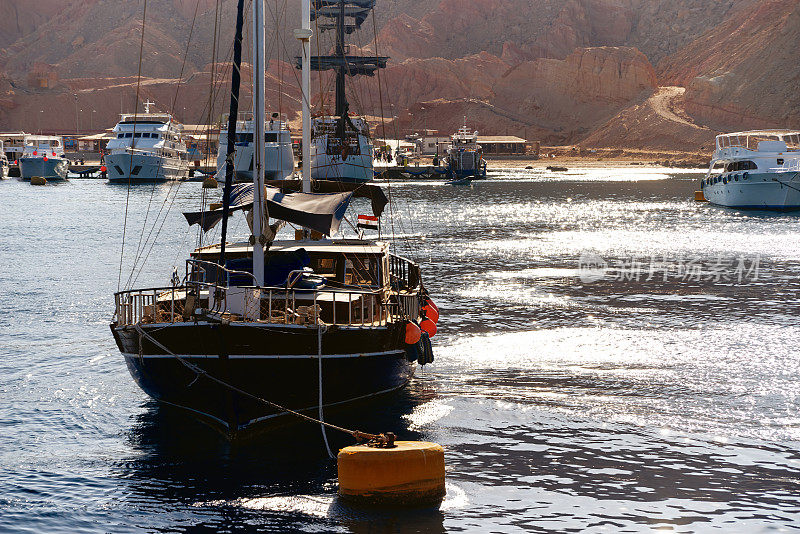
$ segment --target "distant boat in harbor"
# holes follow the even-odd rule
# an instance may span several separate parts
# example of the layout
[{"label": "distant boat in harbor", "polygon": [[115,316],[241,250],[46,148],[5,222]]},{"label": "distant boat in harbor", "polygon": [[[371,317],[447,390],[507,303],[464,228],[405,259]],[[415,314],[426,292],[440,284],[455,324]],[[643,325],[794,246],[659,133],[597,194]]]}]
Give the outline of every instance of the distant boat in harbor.
[{"label": "distant boat in harbor", "polygon": [[716,136],[716,148],[707,173],[700,185],[705,197],[709,202],[727,207],[783,210],[800,209],[800,131],[777,130],[739,132]]},{"label": "distant boat in harbor", "polygon": [[2,140],[0,140],[0,180],[5,179],[9,177],[9,162],[8,158],[5,153],[4,145]]},{"label": "distant boat in harbor", "polygon": [[18,160],[21,180],[30,181],[32,177],[41,177],[48,181],[59,181],[67,178],[69,163],[64,156],[63,140],[60,136],[26,135],[22,154]]},{"label": "distant boat in harbor", "polygon": [[[264,164],[265,180],[283,180],[291,177],[294,170],[295,163],[292,145],[291,133],[285,120],[277,113],[272,113],[269,121],[265,121],[265,160]],[[237,119],[236,140],[236,149],[234,157],[235,175],[235,182],[253,182],[254,148],[254,125],[252,112],[238,113]],[[217,180],[224,181],[226,167],[228,128],[224,127],[220,132],[217,162]],[[227,113],[223,118],[223,124],[227,124],[229,119]]]},{"label": "distant boat in harbor", "polygon": [[183,126],[174,120],[170,113],[150,113],[151,102],[145,102],[145,114],[122,114],[120,122],[112,129],[116,137],[110,140],[107,145],[110,154],[104,157],[109,182],[135,183],[146,182],[157,182],[171,180],[187,180],[189,171],[187,149],[182,137]]},{"label": "distant boat in harbor", "polygon": [[[313,118],[310,149],[311,179],[360,183],[370,181],[374,179],[373,154],[373,143],[369,125],[365,117],[351,115],[346,93],[346,78],[360,75],[374,76],[379,69],[386,68],[389,57],[352,55],[344,37],[359,29],[368,18],[375,4],[375,0],[318,0],[313,3],[312,18],[318,31],[334,30],[336,35],[335,44],[332,55],[317,55],[310,58],[311,71],[323,71],[332,70],[336,73],[335,82],[335,110],[332,116],[324,113]],[[301,67],[302,59],[298,56],[296,66]]]},{"label": "distant boat in harbor", "polygon": [[447,175],[451,181],[459,181],[475,179],[482,179],[486,177],[486,163],[482,156],[482,150],[478,142],[478,132],[468,130],[465,117],[464,125],[451,137],[451,145],[447,151],[446,160]]}]

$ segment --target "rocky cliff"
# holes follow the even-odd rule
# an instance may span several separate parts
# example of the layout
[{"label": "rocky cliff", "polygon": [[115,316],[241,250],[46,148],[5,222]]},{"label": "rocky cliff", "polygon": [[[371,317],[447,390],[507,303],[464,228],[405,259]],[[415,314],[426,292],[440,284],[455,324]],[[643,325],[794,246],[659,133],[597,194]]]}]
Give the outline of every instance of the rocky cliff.
[{"label": "rocky cliff", "polygon": [[[462,123],[464,113],[481,132],[514,134],[556,142],[635,143],[633,135],[620,135],[634,124],[640,138],[662,145],[720,130],[767,126],[793,126],[798,122],[797,82],[800,68],[793,55],[800,35],[800,8],[795,0],[445,0],[423,3],[410,0],[380,0],[373,18],[351,40],[364,53],[375,53],[374,34],[378,34],[378,53],[391,56],[389,67],[379,78],[361,78],[350,85],[353,110],[389,118],[398,135],[405,129],[434,128],[447,133]],[[142,3],[113,0],[41,0],[34,11],[26,0],[0,0],[0,129],[74,130],[76,106],[79,126],[112,125],[118,113],[133,108],[143,14]],[[213,0],[149,0],[145,30],[139,99],[153,98],[162,109],[173,109],[182,121],[193,123],[207,120],[211,51],[217,13],[220,30],[218,60],[229,60],[235,0]],[[290,4],[267,41],[272,60],[268,91],[272,106],[294,115],[298,110],[299,95],[290,62],[298,47],[290,34],[299,16]],[[688,138],[681,133],[688,125],[652,113],[651,98],[659,94],[658,86],[686,88],[670,105],[691,128]],[[313,82],[325,95],[314,100],[318,107],[330,106],[331,78],[323,76]],[[215,115],[225,107],[226,89],[216,88]],[[319,41],[324,51],[331,47],[327,33]],[[228,79],[222,69],[218,79]]]}]

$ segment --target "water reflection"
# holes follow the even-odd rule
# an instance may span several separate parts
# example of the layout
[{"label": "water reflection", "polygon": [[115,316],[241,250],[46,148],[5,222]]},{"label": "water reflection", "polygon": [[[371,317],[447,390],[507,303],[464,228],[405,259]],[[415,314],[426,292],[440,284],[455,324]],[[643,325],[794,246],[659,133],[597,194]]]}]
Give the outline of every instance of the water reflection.
[{"label": "water reflection", "polygon": [[[132,455],[116,466],[116,477],[126,481],[126,499],[133,507],[149,507],[155,502],[175,509],[176,523],[162,531],[188,531],[200,527],[212,528],[218,531],[248,524],[266,526],[275,531],[304,530],[316,523],[353,532],[370,532],[377,527],[391,531],[442,531],[443,514],[438,510],[424,510],[410,513],[396,510],[360,509],[341,502],[336,495],[336,462],[327,456],[319,426],[304,423],[296,424],[272,432],[253,435],[231,442],[209,427],[174,408],[149,400],[126,435]],[[331,414],[325,418],[332,423],[367,431],[393,432],[407,440],[423,439],[413,424],[420,419],[414,412],[436,394],[422,382],[384,400],[364,404],[358,414]],[[352,437],[328,430],[327,435],[333,451],[354,443]],[[204,518],[198,524],[197,517],[191,525],[181,525],[178,518],[186,508]]]},{"label": "water reflection", "polygon": [[[148,401],[130,379],[107,329],[118,272],[124,208],[129,207],[128,245],[134,253],[145,216],[152,222],[167,197],[178,199],[159,216],[166,222],[138,284],[162,285],[196,239],[179,212],[198,209],[203,191],[195,184],[114,188],[91,180],[72,180],[67,187],[37,188],[11,180],[0,183],[7,210],[0,210],[0,250],[13,260],[0,274],[5,306],[0,322],[5,357],[0,362],[0,456],[0,530],[12,532],[339,531],[343,532],[538,531],[764,531],[796,528],[800,514],[799,489],[800,399],[797,316],[800,311],[800,230],[797,215],[728,210],[691,201],[697,174],[665,175],[663,169],[574,170],[564,174],[515,170],[465,189],[428,183],[391,184],[394,206],[382,227],[398,236],[396,251],[423,262],[425,283],[441,309],[435,360],[390,407],[362,410],[356,428],[367,431],[393,430],[404,438],[434,441],[445,445],[449,496],[439,511],[400,512],[351,509],[336,499],[335,464],[326,458],[319,429],[310,425],[232,445],[199,422]],[[631,260],[651,261],[673,265],[695,259],[703,278],[632,276]],[[706,279],[718,263],[732,261],[759,258],[759,277],[744,282]],[[612,268],[608,278],[584,281],[579,260],[585,251],[598,255]],[[232,236],[248,235],[240,218],[231,227]],[[39,223],[30,225],[30,207],[36,205]]]}]

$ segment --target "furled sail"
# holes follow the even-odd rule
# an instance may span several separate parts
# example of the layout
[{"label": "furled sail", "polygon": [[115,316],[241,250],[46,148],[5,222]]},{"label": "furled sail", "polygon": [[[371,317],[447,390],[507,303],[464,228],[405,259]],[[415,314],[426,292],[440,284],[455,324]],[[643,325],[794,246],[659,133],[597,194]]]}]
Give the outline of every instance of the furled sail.
[{"label": "furled sail", "polygon": [[[315,230],[325,235],[331,235],[338,231],[341,221],[344,216],[353,194],[349,192],[335,193],[284,193],[278,188],[266,187],[266,200],[270,217]],[[230,212],[252,209],[254,194],[254,184],[238,184],[231,193]],[[222,210],[183,213],[189,225],[200,224],[204,232],[212,229],[223,217]]]},{"label": "furled sail", "polygon": [[[366,75],[370,76],[374,75],[376,70],[380,68],[386,68],[388,57],[363,56],[312,56],[310,59],[310,67],[312,71],[334,70],[342,68],[345,74],[350,76],[361,75]],[[301,68],[302,58],[296,58],[296,64],[297,68]]]}]

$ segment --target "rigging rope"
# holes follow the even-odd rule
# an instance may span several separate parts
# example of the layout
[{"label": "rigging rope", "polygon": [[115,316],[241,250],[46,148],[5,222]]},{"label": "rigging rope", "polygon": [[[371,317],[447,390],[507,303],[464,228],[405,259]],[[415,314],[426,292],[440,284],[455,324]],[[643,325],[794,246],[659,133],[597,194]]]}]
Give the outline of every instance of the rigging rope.
[{"label": "rigging rope", "polygon": [[[134,260],[126,286],[131,287],[138,279],[162,229],[176,197],[181,186],[181,181],[177,180],[170,183],[168,190],[156,216],[155,221],[142,244],[142,240],[156,188],[155,182],[152,186],[151,193]],[[187,42],[184,52],[182,65],[169,113],[171,117],[174,115],[178,97],[183,79],[187,58],[195,27],[200,1],[197,0]],[[152,235],[163,213],[164,217],[155,236]],[[161,169],[163,164],[163,156],[159,161],[159,165],[156,176]],[[169,197],[174,187],[173,202],[169,202]],[[166,213],[164,213],[164,206],[168,207]],[[133,142],[135,146],[135,132]],[[139,271],[135,270],[139,264]],[[162,156],[165,151],[162,147]],[[134,124],[134,132],[137,125]],[[146,249],[147,253],[143,255]],[[131,161],[133,157],[132,152]]]},{"label": "rigging rope", "polygon": [[[134,118],[135,119],[138,112],[138,105],[141,82],[141,76],[144,38],[145,34],[147,7],[147,0],[144,0],[143,14],[139,56],[138,61],[138,66],[137,83]],[[127,218],[129,206],[131,179],[129,176],[127,188],[122,241],[118,279],[118,283],[117,290],[120,291],[123,261],[127,226]],[[134,139],[135,139],[136,120],[134,121]],[[131,153],[131,160],[132,162],[133,153]]]}]

